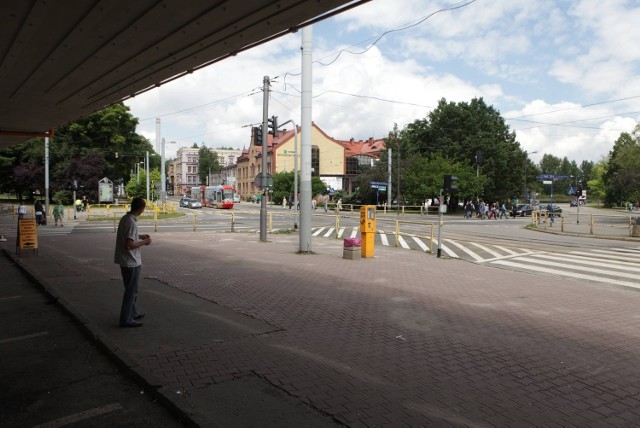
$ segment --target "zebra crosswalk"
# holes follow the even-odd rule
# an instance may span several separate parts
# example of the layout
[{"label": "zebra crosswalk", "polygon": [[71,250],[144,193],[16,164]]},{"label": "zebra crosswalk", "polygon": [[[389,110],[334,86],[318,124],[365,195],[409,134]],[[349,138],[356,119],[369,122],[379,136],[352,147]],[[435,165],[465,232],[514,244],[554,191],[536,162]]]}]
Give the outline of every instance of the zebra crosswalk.
[{"label": "zebra crosswalk", "polygon": [[[452,239],[441,239],[440,247],[445,257],[466,259],[477,263],[481,263],[521,255],[529,254],[533,251],[527,249],[511,248],[499,245],[491,245],[472,242],[462,243]],[[376,241],[381,245],[389,247],[396,247],[409,250],[411,249],[429,253],[435,253],[439,243],[436,238],[430,239],[424,236],[404,235],[396,236],[394,232],[389,233],[377,228],[376,235]],[[337,228],[326,226],[312,228],[312,236],[328,238],[354,238],[360,235],[358,226]]]},{"label": "zebra crosswalk", "polygon": [[525,271],[596,282],[635,288],[640,288],[640,247],[634,249],[626,248],[594,249],[587,251],[573,251],[561,254],[546,252],[534,252],[530,254],[505,259],[490,261],[489,264],[502,266]]},{"label": "zebra crosswalk", "polygon": [[[439,245],[443,255],[450,258],[457,258],[491,266],[498,266],[523,271],[627,287],[640,288],[640,246],[633,248],[617,248],[576,250],[563,253],[475,242],[463,242],[451,239],[442,239],[440,243],[434,238],[432,243],[428,238],[408,235],[397,236],[397,248],[412,249],[434,254]],[[319,227],[313,229],[313,236],[333,238],[359,237],[359,227],[350,227],[337,229],[333,227]],[[376,235],[376,244],[396,247],[396,233],[388,233],[378,229]]]}]

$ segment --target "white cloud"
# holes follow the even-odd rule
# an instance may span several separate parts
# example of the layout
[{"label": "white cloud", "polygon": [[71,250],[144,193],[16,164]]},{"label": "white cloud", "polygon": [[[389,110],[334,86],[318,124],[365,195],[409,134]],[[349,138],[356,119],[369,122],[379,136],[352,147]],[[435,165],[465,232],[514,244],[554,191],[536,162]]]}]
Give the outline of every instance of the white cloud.
[{"label": "white cloud", "polygon": [[[640,118],[626,113],[640,110],[640,98],[585,109],[578,106],[600,101],[640,95],[640,8],[631,2],[497,0],[490,2],[479,0],[458,10],[439,13],[413,28],[388,34],[362,56],[344,53],[330,66],[313,65],[313,120],[330,135],[339,139],[385,137],[396,122],[401,127],[425,116],[442,97],[450,101],[468,101],[474,97],[483,97],[506,117],[537,114],[527,119],[556,124],[579,120],[584,121],[558,126],[509,121],[523,147],[530,152],[549,153],[572,160],[597,160],[606,155],[621,131],[630,131]],[[300,59],[301,33],[289,35],[206,68],[128,101],[134,115],[144,119],[138,131],[155,142],[155,117],[162,118],[162,135],[168,141],[177,140],[180,146],[204,143],[211,147],[228,146],[240,148],[249,144],[250,129],[242,127],[262,121],[262,79],[266,74],[274,79],[269,114],[278,115],[281,122],[291,118],[300,122]],[[342,47],[356,46],[353,51],[363,50],[385,31],[416,22],[434,11],[455,4],[447,1],[397,0],[376,0],[314,27],[313,60],[333,61]],[[167,155],[174,153],[178,145],[167,145]],[[339,94],[334,91],[364,96]],[[397,102],[384,102],[373,97]]]}]

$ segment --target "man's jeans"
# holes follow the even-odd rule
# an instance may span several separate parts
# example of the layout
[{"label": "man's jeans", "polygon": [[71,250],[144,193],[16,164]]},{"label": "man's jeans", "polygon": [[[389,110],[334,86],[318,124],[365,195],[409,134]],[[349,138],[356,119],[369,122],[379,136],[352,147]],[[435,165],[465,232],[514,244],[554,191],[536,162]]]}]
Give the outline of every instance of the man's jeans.
[{"label": "man's jeans", "polygon": [[141,270],[141,266],[131,267],[121,267],[121,272],[125,289],[125,292],[123,297],[120,318],[120,325],[122,326],[133,323],[134,321],[133,317],[139,313],[136,302],[137,301],[138,287],[138,282]]}]

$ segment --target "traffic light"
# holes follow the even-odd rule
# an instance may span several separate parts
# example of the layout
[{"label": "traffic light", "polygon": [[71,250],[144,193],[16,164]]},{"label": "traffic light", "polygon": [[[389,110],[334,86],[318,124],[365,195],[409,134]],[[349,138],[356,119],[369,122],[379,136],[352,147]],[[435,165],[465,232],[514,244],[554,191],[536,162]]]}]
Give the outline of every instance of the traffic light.
[{"label": "traffic light", "polygon": [[277,130],[278,126],[277,121],[278,117],[276,116],[272,116],[272,117],[268,119],[268,123],[269,133],[273,135],[275,139],[276,136],[277,138]]},{"label": "traffic light", "polygon": [[481,150],[477,150],[479,151],[476,151],[476,165],[478,165],[478,166],[483,164],[483,153]]},{"label": "traffic light", "polygon": [[261,144],[262,142],[262,125],[255,127],[253,129],[254,140],[256,144]]},{"label": "traffic light", "polygon": [[444,178],[444,183],[443,190],[444,188],[444,193],[450,193],[458,190],[458,186],[454,183],[458,181],[458,178],[454,176],[450,175],[445,175]]}]

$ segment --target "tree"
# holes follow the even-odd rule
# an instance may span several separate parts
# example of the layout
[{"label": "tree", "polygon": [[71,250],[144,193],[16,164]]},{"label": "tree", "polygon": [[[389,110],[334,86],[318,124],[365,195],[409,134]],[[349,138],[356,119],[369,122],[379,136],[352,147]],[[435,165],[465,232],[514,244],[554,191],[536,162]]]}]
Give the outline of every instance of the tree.
[{"label": "tree", "polygon": [[208,178],[212,174],[216,174],[220,172],[222,168],[218,162],[218,158],[217,153],[212,151],[203,145],[199,148],[198,169],[198,173],[201,183],[205,183],[211,186],[211,183],[208,183]]},{"label": "tree", "polygon": [[605,190],[605,204],[612,207],[614,204],[623,205],[628,202],[636,202],[640,200],[640,124],[638,124],[632,133],[623,132],[616,141],[613,148],[610,152],[605,173],[602,178]]},{"label": "tree", "polygon": [[[462,170],[459,184],[465,189],[484,186],[477,190],[477,195],[487,200],[496,201],[517,195],[522,191],[524,175],[521,168],[514,168],[514,165],[526,165],[527,158],[516,139],[497,110],[485,104],[482,98],[476,98],[469,102],[449,103],[443,98],[426,119],[420,119],[406,126],[400,133],[397,143],[389,145],[395,150],[399,150],[402,158],[407,160],[400,167],[412,175],[425,168],[409,168],[408,164],[415,162],[426,162],[436,154],[451,166],[458,165]],[[464,184],[463,181],[472,180],[473,176],[466,174],[467,169],[476,170],[484,179]],[[482,165],[476,166],[476,154],[479,150],[483,155]],[[401,181],[413,180],[401,172]]]},{"label": "tree", "polygon": [[[106,176],[115,182],[125,181],[137,162],[145,158],[147,152],[153,153],[153,148],[147,139],[135,132],[138,120],[129,113],[129,108],[120,103],[83,117],[56,130],[49,144],[50,188],[50,195],[69,189],[70,184],[75,180],[83,187],[82,191],[91,201],[98,200],[98,181]],[[4,191],[14,191],[18,198],[36,193],[44,195],[44,143],[42,138],[34,138],[0,152],[0,162],[7,173],[0,178],[0,185]],[[153,155],[150,159],[151,167],[159,166],[159,159]]]}]

